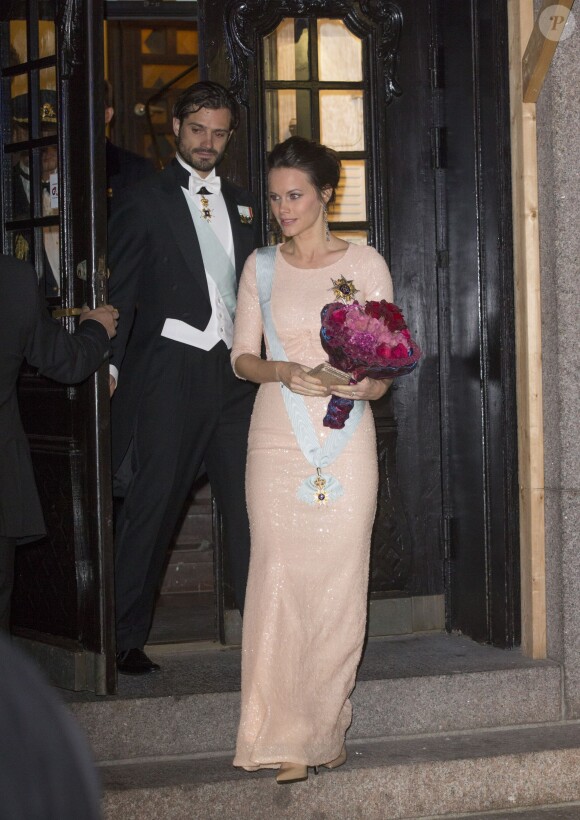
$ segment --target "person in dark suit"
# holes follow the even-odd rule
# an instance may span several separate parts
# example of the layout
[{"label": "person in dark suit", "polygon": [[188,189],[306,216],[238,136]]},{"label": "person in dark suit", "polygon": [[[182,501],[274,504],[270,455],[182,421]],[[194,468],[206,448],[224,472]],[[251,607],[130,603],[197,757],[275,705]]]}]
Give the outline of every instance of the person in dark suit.
[{"label": "person in dark suit", "polygon": [[40,292],[35,269],[28,263],[0,254],[0,627],[7,630],[9,625],[10,601],[13,582],[14,552],[17,544],[38,539],[45,534],[44,521],[34,478],[28,442],[21,423],[18,407],[16,386],[20,367],[24,359],[43,374],[63,383],[80,382],[96,370],[109,355],[109,340],[115,333],[117,311],[107,305],[91,311],[87,308],[80,318],[81,323],[74,335],[69,334],[61,324],[50,317],[45,300]]},{"label": "person in dark suit", "polygon": [[101,789],[97,772],[87,741],[74,719],[29,658],[13,647],[7,639],[0,636],[0,762],[0,817],[4,820],[95,820],[102,817],[99,803]]},{"label": "person in dark suit", "polygon": [[[116,205],[121,192],[142,180],[149,175],[155,172],[152,162],[146,158],[113,143],[107,137],[106,142],[106,167],[108,212],[110,216]],[[104,89],[105,93],[105,125],[110,124],[114,116],[112,84],[105,79]]]},{"label": "person in dark suit", "polygon": [[152,618],[156,593],[170,541],[186,499],[203,462],[223,516],[224,530],[238,608],[243,609],[249,559],[249,533],[244,488],[247,436],[256,387],[236,380],[229,361],[238,280],[246,258],[258,242],[253,196],[214,173],[239,119],[237,102],[227,90],[214,82],[200,82],[186,89],[175,103],[173,125],[178,150],[175,159],[162,171],[125,193],[109,222],[110,299],[120,310],[119,331],[114,343],[111,363],[113,468],[118,493],[125,496],[116,524],[117,667],[122,673],[143,674],[160,668],[143,653]]}]

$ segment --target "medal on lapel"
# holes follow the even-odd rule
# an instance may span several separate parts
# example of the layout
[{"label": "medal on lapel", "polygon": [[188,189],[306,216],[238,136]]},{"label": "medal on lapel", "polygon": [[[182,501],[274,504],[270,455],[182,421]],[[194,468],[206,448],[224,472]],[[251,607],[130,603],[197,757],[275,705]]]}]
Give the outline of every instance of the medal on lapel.
[{"label": "medal on lapel", "polygon": [[210,193],[205,187],[201,187],[198,192],[200,196],[201,200],[201,215],[207,222],[211,221],[212,215],[212,211],[209,205],[208,195],[210,195]]}]

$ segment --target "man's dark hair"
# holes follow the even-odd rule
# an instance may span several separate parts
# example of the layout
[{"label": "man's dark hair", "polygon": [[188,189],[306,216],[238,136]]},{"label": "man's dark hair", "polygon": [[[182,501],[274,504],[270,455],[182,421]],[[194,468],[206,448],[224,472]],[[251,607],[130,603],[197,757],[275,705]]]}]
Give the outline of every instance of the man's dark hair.
[{"label": "man's dark hair", "polygon": [[173,117],[179,119],[180,125],[189,114],[198,112],[201,108],[214,109],[226,108],[230,111],[231,117],[230,130],[234,130],[238,127],[240,117],[238,104],[231,92],[219,84],[211,81],[201,81],[190,86],[182,92],[175,102],[173,109]]},{"label": "man's dark hair", "polygon": [[104,81],[104,91],[105,107],[113,107],[113,88],[111,83],[106,79]]}]

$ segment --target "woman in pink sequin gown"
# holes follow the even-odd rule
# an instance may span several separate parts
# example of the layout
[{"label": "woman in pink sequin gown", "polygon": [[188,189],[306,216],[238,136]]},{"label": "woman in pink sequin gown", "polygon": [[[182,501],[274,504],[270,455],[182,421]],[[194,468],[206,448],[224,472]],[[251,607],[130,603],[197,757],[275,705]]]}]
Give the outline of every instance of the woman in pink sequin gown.
[{"label": "woman in pink sequin gown", "polygon": [[351,695],[365,635],[370,538],[375,513],[378,477],[374,422],[369,402],[353,437],[329,469],[345,489],[342,497],[326,505],[311,505],[295,497],[299,484],[314,471],[299,447],[282,398],[281,383],[303,397],[321,443],[330,432],[322,423],[330,393],[363,401],[382,397],[391,382],[366,379],[358,385],[328,389],[306,371],[327,359],[319,340],[321,308],[335,299],[333,283],[342,278],[353,283],[358,301],[392,299],[392,284],[386,263],[374,249],[347,243],[326,233],[326,203],[332,200],[341,168],[333,151],[295,136],[275,148],[270,157],[269,191],[272,210],[288,240],[276,250],[272,303],[273,321],[289,362],[272,361],[267,346],[267,362],[260,359],[263,328],[256,283],[256,253],[248,258],[239,289],[232,362],[238,375],[261,384],[254,407],[249,436],[246,488],[252,540],[251,560],[243,627],[242,666],[242,710],[234,765],[246,769],[275,768],[279,783],[305,779],[308,766],[344,763],[344,738],[351,721]]}]

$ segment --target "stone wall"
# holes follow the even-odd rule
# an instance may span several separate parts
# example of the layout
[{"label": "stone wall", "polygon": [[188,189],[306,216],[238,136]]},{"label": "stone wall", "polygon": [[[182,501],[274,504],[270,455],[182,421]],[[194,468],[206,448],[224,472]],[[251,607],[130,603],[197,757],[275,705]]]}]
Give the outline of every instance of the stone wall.
[{"label": "stone wall", "polygon": [[574,33],[559,44],[537,106],[540,239],[541,249],[544,424],[545,452],[546,552],[547,565],[548,655],[564,664],[566,718],[580,718],[580,433],[578,427],[580,415],[580,60],[580,14],[576,13]]}]

